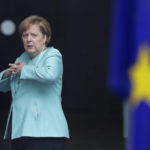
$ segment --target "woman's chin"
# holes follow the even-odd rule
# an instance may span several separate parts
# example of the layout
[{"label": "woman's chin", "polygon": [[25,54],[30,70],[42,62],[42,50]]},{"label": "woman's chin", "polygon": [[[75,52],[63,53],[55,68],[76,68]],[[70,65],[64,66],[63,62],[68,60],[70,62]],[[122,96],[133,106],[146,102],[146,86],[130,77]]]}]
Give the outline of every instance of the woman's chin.
[{"label": "woman's chin", "polygon": [[30,54],[35,53],[35,49],[26,49],[26,53],[27,51],[29,54],[32,53]]}]

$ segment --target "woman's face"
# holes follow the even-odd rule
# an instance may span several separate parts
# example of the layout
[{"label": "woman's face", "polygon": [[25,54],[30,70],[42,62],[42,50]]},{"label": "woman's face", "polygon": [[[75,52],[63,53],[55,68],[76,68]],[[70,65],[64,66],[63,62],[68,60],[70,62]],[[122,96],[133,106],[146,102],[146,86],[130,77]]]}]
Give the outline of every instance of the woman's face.
[{"label": "woman's face", "polygon": [[46,39],[46,35],[43,35],[41,31],[40,30],[39,26],[36,24],[32,24],[34,25],[31,25],[24,31],[22,35],[22,39],[25,51],[28,52],[31,58],[35,57],[37,55],[44,50],[46,46],[45,45]]}]

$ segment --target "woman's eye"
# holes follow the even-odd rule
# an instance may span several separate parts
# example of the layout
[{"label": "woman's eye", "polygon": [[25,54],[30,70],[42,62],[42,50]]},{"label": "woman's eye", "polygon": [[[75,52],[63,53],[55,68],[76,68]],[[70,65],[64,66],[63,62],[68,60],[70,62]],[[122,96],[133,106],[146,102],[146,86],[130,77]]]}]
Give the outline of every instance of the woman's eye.
[{"label": "woman's eye", "polygon": [[32,34],[32,37],[37,37],[37,34]]},{"label": "woman's eye", "polygon": [[22,37],[25,38],[29,35],[26,34],[23,34]]}]

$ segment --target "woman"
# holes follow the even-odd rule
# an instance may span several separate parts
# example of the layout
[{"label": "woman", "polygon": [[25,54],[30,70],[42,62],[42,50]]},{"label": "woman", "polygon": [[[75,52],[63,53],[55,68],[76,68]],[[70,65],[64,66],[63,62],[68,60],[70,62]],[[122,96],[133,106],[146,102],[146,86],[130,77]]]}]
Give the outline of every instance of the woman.
[{"label": "woman", "polygon": [[62,78],[63,69],[62,62],[62,57],[59,51],[53,47],[46,47],[50,41],[51,37],[51,29],[49,23],[43,18],[39,16],[29,16],[23,20],[19,26],[19,30],[22,40],[25,51],[21,56],[16,59],[15,63],[9,64],[9,68],[5,70],[0,73],[0,91],[5,92],[11,90],[12,96],[12,102],[5,132],[4,139],[11,138],[12,150],[64,150],[64,142],[66,138],[69,138],[68,128],[66,120],[62,109],[61,102]]}]

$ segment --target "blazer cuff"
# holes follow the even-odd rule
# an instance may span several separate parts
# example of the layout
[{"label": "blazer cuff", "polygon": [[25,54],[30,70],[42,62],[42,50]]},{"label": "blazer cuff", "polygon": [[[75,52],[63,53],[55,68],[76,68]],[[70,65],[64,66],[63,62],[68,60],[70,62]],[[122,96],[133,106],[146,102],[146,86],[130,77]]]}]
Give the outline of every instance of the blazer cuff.
[{"label": "blazer cuff", "polygon": [[24,65],[26,66],[23,66],[22,71],[21,69],[20,79],[35,79],[36,78],[35,73],[35,66],[28,65]]}]

